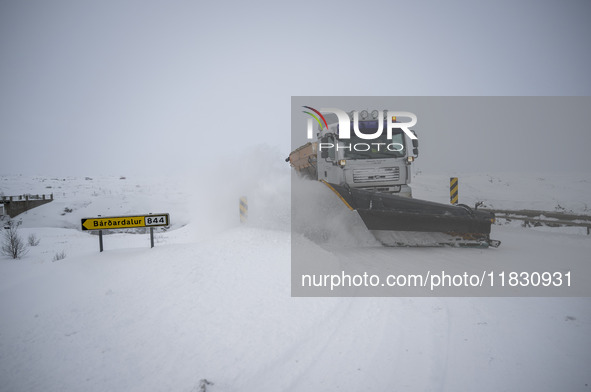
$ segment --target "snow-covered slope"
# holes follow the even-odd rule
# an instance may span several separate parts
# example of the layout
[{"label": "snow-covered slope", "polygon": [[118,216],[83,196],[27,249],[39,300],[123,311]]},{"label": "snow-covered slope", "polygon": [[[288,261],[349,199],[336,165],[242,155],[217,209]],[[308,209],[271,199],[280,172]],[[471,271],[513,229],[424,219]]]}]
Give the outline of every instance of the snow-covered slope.
[{"label": "snow-covered slope", "polygon": [[[587,173],[501,173],[487,174],[453,173],[452,177],[459,177],[459,196],[460,202],[472,206],[477,202],[484,202],[484,207],[494,209],[503,209],[516,210],[525,209],[562,212],[578,214],[591,215],[591,174]],[[414,197],[427,199],[444,203],[449,202],[449,176],[420,173],[414,176],[412,185]]]},{"label": "snow-covered slope", "polygon": [[[0,190],[5,194],[53,192],[57,200],[19,216],[23,238],[34,232],[41,242],[19,261],[0,256],[0,391],[199,391],[202,384],[209,391],[495,391],[587,391],[591,389],[591,300],[582,298],[291,298],[290,255],[292,241],[323,257],[337,259],[345,253],[372,266],[394,256],[412,262],[454,258],[464,264],[521,257],[527,252],[511,239],[518,236],[539,245],[535,258],[560,256],[552,247],[562,243],[577,247],[576,254],[590,251],[587,234],[558,228],[543,233],[515,225],[493,227],[494,236],[504,241],[499,250],[435,249],[392,249],[379,247],[364,235],[326,225],[314,228],[324,236],[317,243],[300,233],[290,233],[290,172],[273,153],[264,150],[242,160],[242,169],[218,166],[215,173],[199,179],[75,178],[62,179],[10,177],[0,178]],[[532,177],[510,174],[460,176],[460,196],[467,205],[480,200],[495,208],[531,208],[585,211],[590,178]],[[79,230],[81,217],[167,211],[171,214],[172,229],[156,234],[156,247],[150,250],[148,234],[121,233],[105,236],[105,251],[99,254],[97,237]],[[416,175],[413,189],[416,197],[445,202],[448,196],[445,176]],[[248,226],[238,224],[238,196],[248,196],[250,217]],[[349,243],[348,250],[338,253],[338,246]],[[52,262],[62,250],[67,257]]]}]

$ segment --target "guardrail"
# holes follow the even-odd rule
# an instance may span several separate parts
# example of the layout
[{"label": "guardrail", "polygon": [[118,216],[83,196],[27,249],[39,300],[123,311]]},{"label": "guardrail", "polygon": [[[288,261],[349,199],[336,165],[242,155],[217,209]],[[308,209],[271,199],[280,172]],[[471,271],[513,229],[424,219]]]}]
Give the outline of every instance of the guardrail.
[{"label": "guardrail", "polygon": [[526,222],[535,222],[552,227],[567,226],[586,227],[588,236],[591,232],[591,216],[587,215],[579,215],[550,211],[524,210],[508,210],[482,209],[480,210],[493,212],[496,218],[512,220],[520,220]]},{"label": "guardrail", "polygon": [[0,202],[18,201],[29,200],[53,200],[53,194],[47,194],[49,195],[41,194],[42,195],[36,194],[37,195],[29,194],[22,194],[24,195],[10,196],[0,196]]},{"label": "guardrail", "polygon": [[11,218],[31,209],[53,201],[53,194],[47,195],[40,195],[22,194],[24,195],[12,196],[0,196],[0,203],[3,207],[3,214],[7,214]]}]

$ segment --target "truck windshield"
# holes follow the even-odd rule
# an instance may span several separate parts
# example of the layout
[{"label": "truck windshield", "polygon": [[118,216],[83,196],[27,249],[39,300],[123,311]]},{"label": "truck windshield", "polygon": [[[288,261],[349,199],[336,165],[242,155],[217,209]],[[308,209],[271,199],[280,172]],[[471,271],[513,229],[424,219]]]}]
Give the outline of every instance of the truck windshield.
[{"label": "truck windshield", "polygon": [[[406,156],[404,133],[399,129],[392,130],[392,140],[387,139],[386,125],[384,122],[383,131],[380,137],[375,139],[362,139],[357,136],[353,130],[353,123],[351,123],[351,136],[349,140],[344,139],[339,141],[345,146],[339,148],[344,148],[345,154],[345,158],[354,159],[368,159],[391,158],[399,158]],[[359,131],[364,134],[373,134],[377,132],[378,126],[378,121],[359,121]]]}]

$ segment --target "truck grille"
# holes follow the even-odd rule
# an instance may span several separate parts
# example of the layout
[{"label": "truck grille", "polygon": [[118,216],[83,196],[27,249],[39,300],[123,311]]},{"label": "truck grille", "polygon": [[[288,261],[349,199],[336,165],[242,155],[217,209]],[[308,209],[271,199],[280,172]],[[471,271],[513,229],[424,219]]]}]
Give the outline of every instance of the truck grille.
[{"label": "truck grille", "polygon": [[356,183],[364,183],[392,181],[398,181],[400,178],[400,167],[389,167],[387,168],[379,168],[357,169],[353,170],[353,181]]}]

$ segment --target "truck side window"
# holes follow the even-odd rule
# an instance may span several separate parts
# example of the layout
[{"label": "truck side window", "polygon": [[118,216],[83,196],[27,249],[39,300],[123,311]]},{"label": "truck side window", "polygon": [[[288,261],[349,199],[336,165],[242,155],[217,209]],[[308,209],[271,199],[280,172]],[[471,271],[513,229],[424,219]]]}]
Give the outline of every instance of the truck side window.
[{"label": "truck side window", "polygon": [[[328,150],[329,156],[330,159],[334,161],[336,160],[336,152],[335,147],[333,147]],[[332,144],[334,145],[332,146],[336,146],[336,143],[338,143],[333,136],[330,136],[328,142]]]}]

